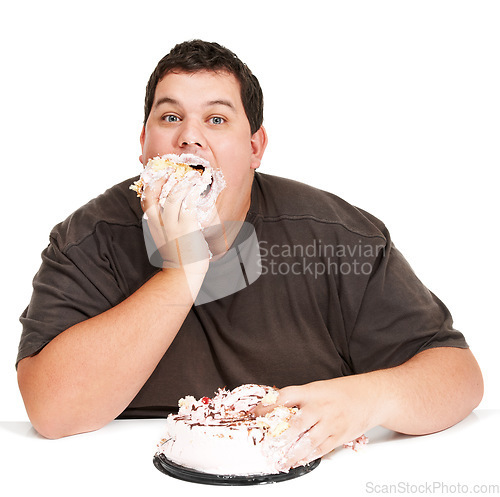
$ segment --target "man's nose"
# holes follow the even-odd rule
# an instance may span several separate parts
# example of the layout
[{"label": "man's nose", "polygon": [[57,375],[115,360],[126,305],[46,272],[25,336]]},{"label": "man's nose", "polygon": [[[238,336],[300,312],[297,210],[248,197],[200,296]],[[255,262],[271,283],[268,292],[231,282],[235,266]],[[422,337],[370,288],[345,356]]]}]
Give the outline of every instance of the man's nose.
[{"label": "man's nose", "polygon": [[189,121],[185,121],[181,127],[179,132],[178,141],[178,146],[181,148],[188,148],[194,145],[195,146],[200,148],[204,148],[206,144],[205,138],[202,131],[199,126]]}]

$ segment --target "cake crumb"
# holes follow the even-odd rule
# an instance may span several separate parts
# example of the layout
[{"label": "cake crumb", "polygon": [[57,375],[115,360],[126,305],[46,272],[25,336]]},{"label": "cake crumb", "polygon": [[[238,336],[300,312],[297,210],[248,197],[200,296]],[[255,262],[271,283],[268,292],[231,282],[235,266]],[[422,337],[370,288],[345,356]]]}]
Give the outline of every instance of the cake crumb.
[{"label": "cake crumb", "polygon": [[274,391],[268,393],[262,398],[261,403],[264,406],[269,406],[275,404],[277,400],[279,394],[278,391]]}]

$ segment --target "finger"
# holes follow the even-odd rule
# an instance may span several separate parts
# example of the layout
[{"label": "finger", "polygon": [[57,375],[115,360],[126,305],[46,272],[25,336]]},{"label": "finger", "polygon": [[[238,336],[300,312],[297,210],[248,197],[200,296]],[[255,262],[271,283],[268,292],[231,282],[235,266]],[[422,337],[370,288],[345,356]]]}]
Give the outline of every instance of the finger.
[{"label": "finger", "polygon": [[160,233],[163,240],[166,241],[166,239],[164,231],[164,227],[158,203],[153,201],[143,202],[142,206],[144,213],[143,218],[147,223],[153,237],[153,238],[157,238]]},{"label": "finger", "polygon": [[312,410],[299,410],[292,418],[289,423],[289,427],[280,435],[277,438],[280,445],[292,447],[307,433],[318,423],[318,415]]},{"label": "finger", "polygon": [[152,207],[158,204],[158,202],[161,190],[165,181],[164,180],[160,180],[150,184],[146,184],[143,191],[141,198],[141,206],[144,212],[145,212]]},{"label": "finger", "polygon": [[164,228],[158,203],[160,193],[162,185],[162,181],[158,181],[145,187],[141,199],[141,206],[143,210],[145,219],[150,227],[152,234],[155,239],[159,236],[166,242],[166,237],[164,232]]},{"label": "finger", "polygon": [[[165,199],[161,213],[163,220],[163,222],[166,226],[173,227],[180,223],[182,214],[185,214],[185,209],[181,208],[185,199],[189,192],[191,185],[187,182],[180,182],[176,185],[175,185]],[[192,210],[187,216],[183,216],[183,220],[187,221],[192,218],[196,218]],[[184,228],[182,231],[187,232]],[[197,230],[197,226],[193,228]]]},{"label": "finger", "polygon": [[326,431],[323,423],[318,422],[307,431],[301,435],[295,443],[291,445],[287,452],[285,454],[284,462],[287,467],[294,467],[302,465],[315,459],[322,455],[321,450],[326,449],[330,446],[323,446],[326,444],[329,437],[328,432]]},{"label": "finger", "polygon": [[315,448],[306,456],[299,460],[295,462],[293,467],[302,466],[310,463],[319,458],[321,458],[335,450],[335,448],[339,445],[336,440],[336,437],[332,435],[328,437],[325,441]]},{"label": "finger", "polygon": [[[174,267],[180,267],[179,247],[172,245],[176,238],[184,234],[185,230],[181,229],[178,224],[179,212],[180,206],[185,195],[182,187],[173,192],[168,201],[167,210],[160,205],[161,190],[165,184],[164,178],[145,187],[143,198],[141,200],[142,207],[144,211],[144,218],[148,225],[156,250],[160,250],[164,263],[172,263]],[[188,185],[183,185],[184,189]]]},{"label": "finger", "polygon": [[178,222],[185,227],[185,231],[189,231],[200,230],[201,228],[198,222],[197,209],[196,204],[192,201],[192,197],[190,197],[190,191],[191,190],[187,189],[185,197],[181,200],[179,208]]},{"label": "finger", "polygon": [[[342,446],[344,444],[348,443],[345,438],[336,434],[331,434],[321,443],[316,446],[310,453],[310,454],[292,463],[296,466],[299,466],[307,464],[332,452],[338,447]],[[353,439],[351,443],[362,439],[358,442],[362,447],[366,442],[366,437],[363,435],[354,439]],[[289,457],[295,459],[295,453],[291,453]],[[357,451],[356,445],[354,445],[353,450]],[[316,443],[312,438],[312,446]],[[301,454],[297,454],[299,458]],[[315,436],[314,432],[312,436]]]},{"label": "finger", "polygon": [[284,406],[292,408],[295,407],[299,407],[304,404],[303,396],[300,393],[301,387],[292,386],[290,387],[285,387],[279,390],[278,396],[274,404],[269,405],[265,405],[261,403],[256,406],[253,411],[256,416],[264,416],[278,406]]},{"label": "finger", "polygon": [[166,196],[162,195],[163,205],[179,205],[183,202],[192,186],[189,181],[186,181],[185,179],[178,182],[173,186],[169,190]]},{"label": "finger", "polygon": [[334,451],[340,444],[337,437],[334,435],[330,435],[324,442],[315,449],[308,460],[303,463],[306,464],[316,459],[324,456]]},{"label": "finger", "polygon": [[300,386],[293,386],[285,387],[279,390],[279,395],[277,400],[277,404],[292,408],[292,407],[296,407],[300,408],[308,403],[309,399],[307,385]]},{"label": "finger", "polygon": [[202,193],[206,187],[198,181],[196,181],[200,179],[195,177],[193,178],[186,178],[185,182],[188,181],[191,186],[185,198],[184,202],[184,206],[188,209],[197,209],[200,199]]},{"label": "finger", "polygon": [[263,405],[265,404],[259,403],[253,408],[251,410],[256,417],[262,417],[271,412],[272,412],[273,409],[277,407],[277,404]]},{"label": "finger", "polygon": [[[287,390],[294,387],[286,387],[279,390],[275,402],[271,403],[272,404],[266,403],[260,403],[255,406],[251,411],[257,416],[264,416],[269,413],[273,411],[277,406],[281,406],[285,405],[284,402],[288,402],[288,398],[286,394]],[[210,229],[207,230],[210,234]]]}]

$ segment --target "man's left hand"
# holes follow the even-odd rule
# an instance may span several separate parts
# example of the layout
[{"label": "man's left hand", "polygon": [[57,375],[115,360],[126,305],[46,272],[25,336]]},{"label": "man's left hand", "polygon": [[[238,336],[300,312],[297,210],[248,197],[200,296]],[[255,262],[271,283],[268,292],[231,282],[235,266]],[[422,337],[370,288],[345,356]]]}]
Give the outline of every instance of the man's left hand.
[{"label": "man's left hand", "polygon": [[379,397],[368,375],[357,375],[313,382],[300,386],[291,386],[280,389],[276,405],[265,407],[258,406],[256,415],[263,415],[277,405],[300,408],[299,413],[293,417],[290,428],[281,435],[283,445],[289,447],[283,462],[284,466],[296,467],[305,464],[330,452],[336,447],[354,440],[379,423],[380,416]]}]

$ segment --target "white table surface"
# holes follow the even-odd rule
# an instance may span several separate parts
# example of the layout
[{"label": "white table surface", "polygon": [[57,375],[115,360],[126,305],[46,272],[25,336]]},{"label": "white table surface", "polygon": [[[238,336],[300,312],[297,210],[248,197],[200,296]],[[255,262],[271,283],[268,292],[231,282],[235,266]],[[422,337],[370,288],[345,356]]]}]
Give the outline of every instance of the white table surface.
[{"label": "white table surface", "polygon": [[323,496],[342,495],[380,495],[393,494],[420,495],[425,494],[500,495],[498,427],[500,423],[500,410],[484,410],[478,409],[458,425],[439,433],[417,437],[404,436],[378,427],[367,433],[371,442],[360,452],[339,448],[324,458],[319,466],[309,474],[293,480],[272,484],[244,487],[226,487],[195,484],[174,479],[157,470],[152,462],[158,441],[163,437],[165,420],[116,420],[99,431],[56,440],[47,440],[38,435],[28,422],[0,422],[0,489],[3,495],[17,495],[86,496],[176,495],[189,496],[197,492],[204,496],[219,495],[296,495],[307,496],[312,493]]}]

